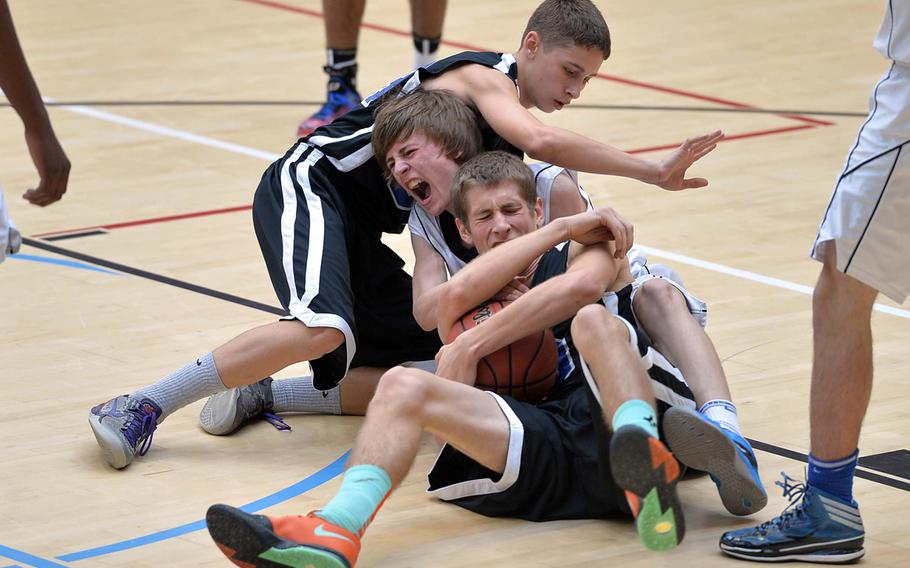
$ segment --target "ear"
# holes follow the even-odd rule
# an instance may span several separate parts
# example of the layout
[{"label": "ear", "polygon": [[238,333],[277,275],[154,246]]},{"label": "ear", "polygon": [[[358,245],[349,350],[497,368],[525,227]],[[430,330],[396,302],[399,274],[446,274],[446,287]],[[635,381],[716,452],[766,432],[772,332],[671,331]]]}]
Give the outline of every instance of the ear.
[{"label": "ear", "polygon": [[467,245],[474,247],[474,242],[471,234],[468,227],[464,224],[460,218],[456,217],[455,222],[461,238]]},{"label": "ear", "polygon": [[527,57],[533,59],[541,45],[541,39],[539,33],[533,30],[528,32],[523,41],[522,47]]},{"label": "ear", "polygon": [[544,207],[542,198],[537,197],[535,202],[534,211],[536,226],[537,229],[541,228],[544,224]]}]

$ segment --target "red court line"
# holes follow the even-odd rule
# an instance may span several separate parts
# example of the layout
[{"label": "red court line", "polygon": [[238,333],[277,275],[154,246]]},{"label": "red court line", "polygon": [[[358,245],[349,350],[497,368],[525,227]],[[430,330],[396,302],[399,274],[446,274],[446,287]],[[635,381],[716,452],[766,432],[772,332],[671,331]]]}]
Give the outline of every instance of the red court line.
[{"label": "red court line", "polygon": [[182,214],[138,220],[96,226],[41,233],[30,236],[37,238],[84,231],[102,229],[110,230],[115,229],[180,220],[249,210],[253,207],[249,205],[225,208]]},{"label": "red court line", "polygon": [[[751,109],[758,109],[755,106],[664,86],[657,85],[606,74],[597,73],[598,78],[637,87],[717,104],[734,108]],[[245,2],[302,14],[322,19],[325,15],[321,12],[299,7],[272,0],[239,0]],[[411,37],[411,33],[403,30],[366,22],[362,22],[361,27],[401,36]],[[835,123],[810,118],[799,115],[776,115],[784,118],[821,126],[830,126]],[[444,39],[440,42],[444,45],[472,51],[489,51],[489,49],[469,44]]]},{"label": "red court line", "polygon": [[[814,125],[804,124],[806,125],[793,126],[761,131],[750,132],[725,136],[722,142],[784,133],[814,128]],[[678,143],[669,145],[650,147],[626,151],[631,154],[647,153],[646,152],[669,150],[676,148],[681,144]]]}]

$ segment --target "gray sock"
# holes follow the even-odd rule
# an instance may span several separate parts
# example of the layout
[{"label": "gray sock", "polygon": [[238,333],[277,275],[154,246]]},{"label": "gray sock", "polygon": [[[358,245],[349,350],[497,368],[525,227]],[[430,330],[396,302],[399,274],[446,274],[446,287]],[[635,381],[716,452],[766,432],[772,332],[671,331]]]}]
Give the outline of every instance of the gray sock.
[{"label": "gray sock", "polygon": [[338,386],[328,391],[319,391],[313,387],[313,380],[311,376],[303,376],[284,379],[277,379],[273,381],[271,386],[274,403],[273,411],[277,413],[284,412],[302,412],[341,415],[340,390]]},{"label": "gray sock", "polygon": [[161,407],[164,416],[158,418],[159,424],[166,416],[187,405],[217,393],[227,390],[218,373],[211,353],[207,353],[201,357],[153,384],[139,389],[130,395],[139,398],[146,397],[150,399]]}]

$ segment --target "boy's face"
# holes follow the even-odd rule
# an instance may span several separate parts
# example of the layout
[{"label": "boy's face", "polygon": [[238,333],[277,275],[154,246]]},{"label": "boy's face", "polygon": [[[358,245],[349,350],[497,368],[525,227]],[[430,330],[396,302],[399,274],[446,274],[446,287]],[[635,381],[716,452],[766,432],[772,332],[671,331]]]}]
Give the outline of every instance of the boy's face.
[{"label": "boy's face", "polygon": [[459,166],[454,160],[445,155],[437,143],[422,132],[416,132],[405,139],[398,139],[390,148],[386,156],[386,164],[398,184],[402,187],[416,200],[418,205],[432,215],[437,216],[450,207],[451,199],[451,182]]},{"label": "boy's face", "polygon": [[468,225],[464,224],[459,218],[455,220],[463,239],[476,248],[479,254],[483,254],[502,243],[507,242],[538,229],[538,220],[542,218],[543,203],[538,197],[533,209],[522,199],[520,189],[513,181],[504,181],[497,185],[491,186],[476,186],[467,190],[465,195]]},{"label": "boy's face", "polygon": [[525,83],[520,86],[523,97],[528,103],[546,113],[561,109],[579,96],[589,80],[597,74],[604,60],[602,53],[599,49],[574,45],[569,47],[554,46],[544,47],[536,33],[532,31],[528,34],[522,47],[523,62],[525,70]]}]

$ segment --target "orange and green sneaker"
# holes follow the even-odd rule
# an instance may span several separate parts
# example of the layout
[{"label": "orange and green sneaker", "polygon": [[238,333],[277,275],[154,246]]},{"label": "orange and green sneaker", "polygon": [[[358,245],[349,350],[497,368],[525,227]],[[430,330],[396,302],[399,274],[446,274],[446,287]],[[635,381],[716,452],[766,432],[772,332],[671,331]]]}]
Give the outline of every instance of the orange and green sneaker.
[{"label": "orange and green sneaker", "polygon": [[615,430],[610,443],[610,457],[612,474],[617,485],[623,489],[633,514],[640,540],[647,549],[659,551],[673,549],[683,540],[685,529],[684,518],[675,487],[681,473],[679,464],[671,452],[660,441],[641,428],[628,425]]},{"label": "orange and green sneaker", "polygon": [[230,506],[219,504],[209,507],[206,517],[209,533],[220,550],[236,565],[245,568],[353,568],[361,547],[359,536],[320,518],[311,513],[306,516],[273,517],[251,514]]}]

